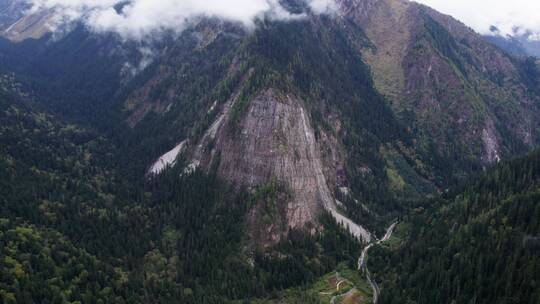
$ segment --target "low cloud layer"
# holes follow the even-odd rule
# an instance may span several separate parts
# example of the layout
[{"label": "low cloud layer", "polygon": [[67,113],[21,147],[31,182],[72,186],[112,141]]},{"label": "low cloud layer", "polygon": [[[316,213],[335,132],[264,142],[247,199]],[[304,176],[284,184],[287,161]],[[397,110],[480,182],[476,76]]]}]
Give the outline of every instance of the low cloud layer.
[{"label": "low cloud layer", "polygon": [[[233,21],[241,22],[247,26],[253,26],[255,19],[264,15],[277,19],[299,18],[290,14],[279,4],[279,0],[133,0],[129,1],[123,0],[27,0],[32,6],[32,11],[47,9],[54,10],[57,17],[55,26],[81,20],[91,29],[98,32],[115,32],[128,39],[142,39],[153,35],[162,30],[170,30],[181,32],[192,19],[204,16],[217,17]],[[334,0],[307,0],[314,13],[323,13],[331,11],[335,8]]]},{"label": "low cloud layer", "polygon": [[517,34],[522,34],[526,31],[533,32],[529,39],[536,39],[540,40],[540,0],[436,0],[416,0],[444,13],[451,15],[483,34],[490,34],[490,26],[496,26],[502,35],[513,35],[517,30]]}]

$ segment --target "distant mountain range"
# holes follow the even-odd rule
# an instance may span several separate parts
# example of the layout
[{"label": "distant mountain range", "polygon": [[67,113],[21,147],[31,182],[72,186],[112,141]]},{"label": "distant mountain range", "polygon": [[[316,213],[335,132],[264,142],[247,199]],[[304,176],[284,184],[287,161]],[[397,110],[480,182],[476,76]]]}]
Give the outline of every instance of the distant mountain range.
[{"label": "distant mountain range", "polygon": [[534,56],[540,58],[540,37],[536,37],[532,32],[528,31],[520,31],[516,29],[515,33],[512,35],[501,35],[501,34],[497,27],[493,26],[491,28],[492,35],[486,35],[485,38],[503,49],[515,55],[522,56]]}]

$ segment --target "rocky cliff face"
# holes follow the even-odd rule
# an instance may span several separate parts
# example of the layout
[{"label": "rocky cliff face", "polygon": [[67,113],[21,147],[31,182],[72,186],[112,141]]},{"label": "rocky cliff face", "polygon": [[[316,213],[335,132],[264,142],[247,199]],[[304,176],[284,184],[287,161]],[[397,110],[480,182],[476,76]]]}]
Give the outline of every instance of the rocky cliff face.
[{"label": "rocky cliff face", "polygon": [[[331,189],[337,187],[336,178],[339,169],[343,168],[343,161],[336,138],[331,134],[322,134],[317,141],[310,116],[304,107],[305,101],[273,88],[269,88],[261,91],[251,100],[245,114],[239,121],[234,121],[231,113],[239,99],[238,94],[225,104],[220,114],[198,144],[194,147],[190,167],[201,166],[207,170],[216,165],[219,176],[236,184],[246,186],[254,192],[271,184],[278,185],[276,199],[271,202],[256,201],[251,213],[250,223],[252,234],[264,243],[269,244],[276,242],[291,228],[317,227],[318,218],[323,210],[333,213],[339,221],[347,225],[346,219],[339,215]],[[371,238],[368,232],[351,224],[351,230],[356,228],[355,235],[367,241]],[[275,210],[271,221],[264,222],[263,217],[269,215],[260,209],[270,208]],[[257,204],[273,204],[273,206],[261,206]]]},{"label": "rocky cliff face", "polygon": [[22,0],[4,0],[0,2],[0,36],[8,39],[14,42],[20,42],[29,39],[37,39],[41,38],[46,34],[51,32],[50,24],[54,15],[48,11],[43,11],[31,14],[27,13],[30,7],[29,7],[28,3]]},{"label": "rocky cliff face", "polygon": [[[288,225],[294,228],[303,227],[308,223],[315,223],[321,209],[327,206],[333,206],[333,199],[323,170],[321,150],[315,139],[313,128],[300,100],[269,88],[262,92],[252,100],[246,114],[237,125],[231,125],[229,113],[225,112],[218,119],[223,122],[216,131],[214,147],[211,151],[205,151],[204,156],[219,155],[218,173],[227,180],[252,187],[260,186],[273,180],[284,186],[284,190],[291,195],[288,201],[278,203],[284,212],[281,216]],[[209,135],[200,145],[208,146]],[[200,160],[204,164],[209,164],[208,158]]]}]

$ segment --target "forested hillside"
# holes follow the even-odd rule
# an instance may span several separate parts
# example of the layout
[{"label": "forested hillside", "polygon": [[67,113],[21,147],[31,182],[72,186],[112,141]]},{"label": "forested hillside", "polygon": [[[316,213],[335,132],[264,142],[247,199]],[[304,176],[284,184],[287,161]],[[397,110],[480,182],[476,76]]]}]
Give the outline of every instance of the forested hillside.
[{"label": "forested hillside", "polygon": [[466,185],[447,193],[440,199],[429,201],[412,209],[402,225],[403,239],[398,247],[377,247],[371,254],[370,269],[377,269],[376,277],[383,282],[381,303],[483,303],[538,303],[540,299],[540,287],[537,282],[540,276],[540,150],[531,154],[503,164],[472,180]]},{"label": "forested hillside", "polygon": [[313,281],[319,276],[332,270],[339,262],[347,261],[353,265],[360,246],[348,233],[327,218],[321,219],[328,228],[312,236],[299,231],[293,233],[289,242],[276,245],[277,258],[247,251],[245,246],[244,217],[251,204],[272,204],[256,200],[256,193],[235,190],[211,173],[207,175],[197,172],[184,177],[179,170],[168,171],[161,177],[145,184],[137,184],[121,178],[116,168],[115,147],[105,138],[90,130],[71,124],[64,123],[58,118],[37,109],[29,95],[24,93],[12,77],[4,76],[0,98],[0,159],[1,227],[0,296],[4,303],[60,303],[65,301],[87,303],[160,303],[171,301],[178,303],[222,303],[229,300],[266,295],[271,292]]},{"label": "forested hillside", "polygon": [[[134,28],[95,26],[98,10],[119,22],[140,21],[140,17],[127,18],[137,0],[71,6],[74,1],[37,1],[48,5],[27,11],[27,0],[0,0],[0,299],[2,303],[321,303],[372,302],[380,295],[368,272],[382,288],[381,303],[540,303],[539,245],[540,152],[509,162],[504,161],[529,152],[540,143],[540,67],[537,58],[509,55],[457,20],[409,0],[335,0],[321,13],[311,0],[260,0],[268,7],[246,19],[199,12],[179,24],[177,18],[158,20],[159,27],[135,37],[125,34]],[[157,7],[163,2],[147,1],[148,6]],[[64,18],[53,25],[46,22]]]}]

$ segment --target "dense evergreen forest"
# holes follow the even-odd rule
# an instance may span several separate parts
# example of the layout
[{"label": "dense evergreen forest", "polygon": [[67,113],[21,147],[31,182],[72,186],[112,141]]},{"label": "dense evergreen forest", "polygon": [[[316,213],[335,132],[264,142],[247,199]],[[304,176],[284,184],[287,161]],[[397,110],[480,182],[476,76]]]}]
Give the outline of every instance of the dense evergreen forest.
[{"label": "dense evergreen forest", "polygon": [[411,210],[402,228],[402,238],[396,247],[376,247],[370,254],[370,269],[376,269],[376,277],[381,281],[383,290],[381,303],[475,303],[540,303],[540,242],[540,150],[531,154],[503,164],[472,180],[468,184],[444,194],[442,198],[424,202]]},{"label": "dense evergreen forest", "polygon": [[[285,237],[267,248],[253,244],[248,229],[248,213],[264,203],[262,221],[275,221],[277,197],[291,191],[274,182],[249,188],[219,178],[219,152],[209,167],[187,172],[185,168],[193,160],[180,153],[175,165],[157,175],[145,174],[150,164],[178,143],[188,141],[188,150],[197,146],[230,100],[230,116],[225,118],[233,130],[241,124],[257,94],[270,89],[296,98],[319,144],[328,133],[335,137],[337,156],[330,165],[339,181],[329,187],[338,211],[380,238],[397,217],[400,223],[393,238],[369,249],[368,267],[382,291],[379,303],[502,303],[540,303],[540,169],[540,151],[490,168],[482,161],[483,141],[464,137],[450,123],[463,113],[457,112],[441,120],[440,137],[431,138],[421,124],[408,122],[416,119],[411,109],[395,110],[396,105],[375,86],[373,70],[360,50],[375,48],[356,22],[323,16],[279,22],[260,19],[251,33],[238,26],[209,19],[177,36],[152,45],[160,55],[144,69],[128,76],[124,66],[141,61],[138,45],[125,44],[125,52],[117,52],[118,37],[93,35],[79,26],[54,43],[29,40],[16,45],[0,39],[0,69],[16,73],[0,76],[0,303],[242,303],[329,303],[332,293],[322,298],[320,285],[334,275],[337,281],[344,272],[364,301],[371,300],[371,285],[357,269],[359,256],[365,246],[321,209],[318,227],[289,230]],[[426,14],[411,57],[434,54],[445,59],[466,82],[472,60],[461,48],[466,44]],[[530,96],[531,110],[539,93],[540,72],[536,60],[515,59],[518,74],[515,81],[525,84],[523,96]],[[521,121],[501,120],[501,138],[512,143],[509,148],[493,146],[497,160],[529,149],[506,128]],[[437,145],[441,139],[449,139],[448,151],[439,151]],[[299,0],[281,1],[301,13]],[[461,141],[476,147],[478,151],[456,148]],[[447,84],[442,81],[437,93],[445,93]],[[480,105],[476,110],[485,115],[489,110]],[[212,151],[215,139],[204,148]],[[234,140],[243,134],[231,132]],[[311,190],[320,191],[319,183]]]},{"label": "dense evergreen forest", "polygon": [[[309,285],[344,261],[353,269],[362,246],[325,214],[322,219],[325,229],[312,236],[301,231],[291,231],[287,240],[276,245],[273,256],[259,253],[250,255],[246,248],[244,217],[251,204],[258,203],[255,192],[235,189],[217,178],[216,173],[184,175],[179,168],[170,169],[160,176],[144,183],[122,178],[117,166],[117,149],[113,143],[95,131],[59,120],[55,116],[42,112],[11,78],[4,76],[0,104],[0,163],[1,216],[0,223],[0,295],[4,303],[213,303],[281,295],[288,288]],[[540,291],[537,280],[540,276],[539,236],[540,230],[540,150],[529,155],[500,165],[437,198],[413,204],[404,218],[392,246],[375,246],[370,253],[369,266],[382,288],[381,303],[469,303],[472,298],[478,303],[534,303],[540,300]],[[296,291],[287,291],[299,302],[319,303],[313,294]]]},{"label": "dense evergreen forest", "polygon": [[197,172],[187,176],[174,168],[148,183],[135,184],[121,177],[116,167],[115,146],[96,132],[71,124],[63,123],[52,115],[41,112],[26,95],[12,89],[15,85],[9,82],[4,84],[0,98],[0,160],[1,226],[0,237],[0,295],[3,303],[154,303],[222,303],[228,300],[261,297],[291,287],[309,283],[333,269],[342,261],[353,265],[360,247],[350,234],[334,223],[329,216],[323,217],[326,229],[312,236],[301,231],[291,231],[289,240],[275,246],[280,257],[258,254],[247,256],[243,219],[250,202],[255,202],[248,191],[238,191],[217,178],[214,173],[204,174]]}]

